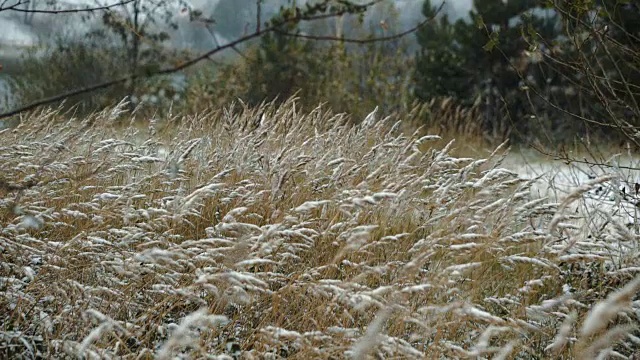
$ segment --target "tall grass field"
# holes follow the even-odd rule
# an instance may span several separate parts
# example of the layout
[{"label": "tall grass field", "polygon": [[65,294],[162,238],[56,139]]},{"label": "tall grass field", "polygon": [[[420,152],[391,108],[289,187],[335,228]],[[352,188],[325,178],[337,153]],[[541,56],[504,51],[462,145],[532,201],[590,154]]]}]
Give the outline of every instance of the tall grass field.
[{"label": "tall grass field", "polygon": [[456,156],[457,144],[408,126],[402,119],[373,112],[357,125],[322,108],[301,112],[293,99],[279,106],[231,109],[158,119],[148,118],[144,127],[122,105],[79,120],[52,109],[22,117],[19,127],[0,131],[0,359],[640,359],[640,236],[633,218],[638,191],[617,189],[625,181],[619,172],[606,170],[561,187],[543,174],[525,174],[516,167],[506,143],[477,158]]}]

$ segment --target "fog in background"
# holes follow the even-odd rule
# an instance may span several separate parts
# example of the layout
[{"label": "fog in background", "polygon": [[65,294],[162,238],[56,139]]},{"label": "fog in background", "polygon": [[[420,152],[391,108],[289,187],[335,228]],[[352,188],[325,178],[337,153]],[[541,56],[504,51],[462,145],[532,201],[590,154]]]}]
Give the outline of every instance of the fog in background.
[{"label": "fog in background", "polygon": [[[97,11],[87,18],[87,13],[47,14],[36,14],[5,10],[0,12],[0,64],[4,64],[4,71],[0,72],[0,108],[11,107],[15,100],[10,93],[7,81],[12,73],[19,72],[20,57],[28,51],[32,54],[42,53],[53,48],[55,42],[62,43],[87,39],[87,35],[90,31],[105,28],[101,18],[105,11]],[[160,20],[158,30],[167,31],[171,38],[162,45],[175,49],[186,50],[200,53],[254,31],[256,27],[256,0],[165,0],[170,4],[175,4],[172,10],[173,20],[178,26],[177,30],[171,30],[164,21]],[[398,32],[412,27],[424,19],[422,14],[423,0],[387,0],[369,10],[365,17],[365,23],[376,24],[384,19],[392,28],[391,32]],[[31,9],[75,9],[115,4],[123,0],[32,0],[27,4],[20,7]],[[471,7],[472,0],[447,0],[443,9],[451,19],[466,17]],[[316,34],[335,35],[335,25],[331,25],[334,19],[322,24],[315,22],[303,22],[300,27],[302,31]],[[281,6],[291,4],[292,0],[263,0],[261,23],[263,23],[278,13]],[[185,7],[201,11],[203,18],[213,19],[215,23],[207,26],[200,22],[189,21],[189,12],[183,11]],[[410,51],[418,48],[414,35],[407,36]],[[349,36],[349,21],[344,21],[343,35]],[[388,14],[389,4],[395,5],[396,14]],[[2,3],[5,8],[20,0],[9,0]],[[228,50],[225,54],[236,56],[235,52]],[[123,11],[122,7],[114,7],[114,11]],[[436,0],[432,0],[435,7],[441,3]],[[364,29],[368,30],[370,25],[365,25]],[[298,6],[305,1],[297,1]],[[119,41],[112,33],[114,41]]]},{"label": "fog in background", "polygon": [[[187,15],[176,8],[175,20],[179,26],[179,30],[171,32],[171,45],[178,48],[187,48],[196,50],[207,49],[241,35],[249,29],[255,29],[255,0],[194,0],[185,2],[190,7],[201,11],[205,17],[210,17],[217,22],[210,28],[215,31],[215,37],[200,23],[191,23]],[[12,11],[1,11],[0,16],[0,56],[10,56],[20,51],[21,48],[33,46],[51,40],[56,36],[82,37],[90,28],[102,25],[98,15],[91,21],[82,21],[80,14],[28,14]],[[399,26],[410,27],[423,19],[421,12],[423,0],[392,0],[384,3],[394,3],[399,13]],[[467,16],[472,0],[445,0],[445,12],[454,19]],[[98,4],[105,5],[115,3],[121,0],[93,2],[80,0],[56,1],[57,8],[71,9]],[[266,21],[271,15],[276,14],[280,6],[288,4],[288,0],[264,0],[262,22]],[[45,0],[31,0],[29,7],[39,9],[50,8]],[[378,9],[374,9],[368,16],[384,18],[384,5]],[[9,0],[8,5],[18,0]]]}]

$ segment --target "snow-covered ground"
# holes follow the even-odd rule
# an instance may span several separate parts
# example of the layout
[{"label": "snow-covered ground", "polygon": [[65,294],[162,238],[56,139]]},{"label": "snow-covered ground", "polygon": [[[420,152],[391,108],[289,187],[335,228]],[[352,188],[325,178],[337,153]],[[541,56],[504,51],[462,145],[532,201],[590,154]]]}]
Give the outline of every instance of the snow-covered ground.
[{"label": "snow-covered ground", "polygon": [[[561,203],[571,195],[586,189],[564,210],[565,214],[583,219],[577,223],[587,226],[589,235],[602,229],[609,223],[613,221],[623,225],[636,234],[640,233],[640,166],[640,156],[627,153],[614,154],[598,165],[583,163],[567,163],[562,161],[546,158],[533,151],[513,152],[505,159],[504,166],[528,179],[539,179],[532,188],[533,195],[537,197],[546,197],[551,201]],[[580,161],[585,157],[576,157]]]},{"label": "snow-covered ground", "polygon": [[[503,164],[508,168],[519,173],[524,177],[529,178],[541,177],[542,181],[538,189],[539,195],[552,196],[560,196],[574,187],[603,175],[614,174],[618,176],[619,186],[625,186],[627,195],[632,193],[636,180],[640,181],[640,156],[631,155],[622,153],[613,155],[603,161],[597,161],[587,164],[584,156],[576,155],[577,162],[569,164],[560,160],[555,160],[544,156],[532,150],[511,152]],[[547,182],[547,187],[543,186],[543,182]]]},{"label": "snow-covered ground", "polygon": [[[607,221],[615,220],[640,234],[640,195],[640,157],[627,154],[612,155],[603,165],[596,166],[592,164],[580,163],[568,164],[564,162],[546,157],[532,150],[522,150],[509,153],[503,163],[503,167],[516,173],[526,179],[537,179],[531,190],[534,198],[547,198],[553,202],[561,203],[571,194],[576,192],[583,188],[589,188],[564,211],[583,218],[592,223],[586,225],[590,228],[602,227]],[[163,161],[170,161],[171,156],[164,147],[160,146],[155,156]],[[638,192],[635,190],[638,183]],[[612,179],[603,180],[608,177]]]}]

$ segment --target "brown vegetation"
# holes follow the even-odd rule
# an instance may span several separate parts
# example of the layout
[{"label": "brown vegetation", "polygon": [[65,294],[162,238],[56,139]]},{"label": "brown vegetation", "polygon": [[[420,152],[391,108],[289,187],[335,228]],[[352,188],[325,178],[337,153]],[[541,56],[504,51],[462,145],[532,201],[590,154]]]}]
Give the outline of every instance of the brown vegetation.
[{"label": "brown vegetation", "polygon": [[[640,284],[632,275],[638,268],[638,237],[611,222],[610,244],[582,241],[578,218],[568,205],[580,199],[581,189],[559,204],[531,196],[532,181],[500,167],[505,149],[500,146],[484,160],[451,156],[455,141],[439,147],[429,145],[440,138],[414,132],[396,117],[369,116],[357,126],[320,108],[302,114],[292,99],[281,105],[234,111],[218,110],[164,120],[164,128],[155,120],[145,129],[112,125],[127,116],[118,107],[78,120],[66,120],[57,112],[31,114],[16,129],[0,131],[0,170],[4,179],[18,188],[2,191],[0,201],[0,353],[7,358],[63,357],[110,358],[170,358],[179,355],[196,358],[286,358],[476,358],[593,358],[615,354],[631,355],[639,337],[633,334],[638,308],[634,296]],[[579,263],[594,263],[588,284]],[[595,179],[591,187],[611,178]]]}]

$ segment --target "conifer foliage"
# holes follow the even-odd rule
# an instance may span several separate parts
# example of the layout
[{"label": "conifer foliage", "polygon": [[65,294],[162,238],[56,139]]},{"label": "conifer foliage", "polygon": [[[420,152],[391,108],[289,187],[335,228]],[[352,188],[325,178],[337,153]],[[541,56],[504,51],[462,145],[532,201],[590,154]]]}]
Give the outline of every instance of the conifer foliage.
[{"label": "conifer foliage", "polygon": [[[485,120],[485,128],[490,131],[504,132],[513,127],[521,130],[527,127],[526,121],[531,105],[522,89],[524,79],[535,80],[541,76],[540,67],[532,57],[533,50],[527,34],[538,34],[550,40],[556,36],[555,25],[557,21],[555,16],[540,10],[536,1],[520,0],[506,2],[499,0],[475,0],[467,17],[453,21],[446,15],[439,16],[436,21],[418,31],[417,37],[420,48],[416,62],[415,80],[416,86],[415,95],[423,101],[442,96],[453,97],[463,104],[482,103]],[[429,0],[425,0],[423,14],[427,19],[436,15],[436,6]]]}]

